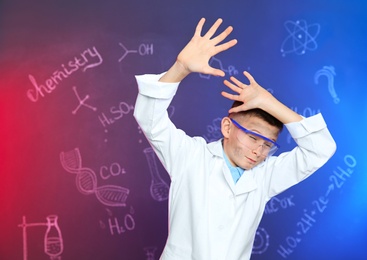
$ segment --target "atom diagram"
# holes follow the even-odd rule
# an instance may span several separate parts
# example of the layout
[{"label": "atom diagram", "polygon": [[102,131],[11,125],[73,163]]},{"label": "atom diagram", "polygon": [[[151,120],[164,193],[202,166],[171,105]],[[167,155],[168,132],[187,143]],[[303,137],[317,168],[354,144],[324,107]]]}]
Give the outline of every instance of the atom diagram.
[{"label": "atom diagram", "polygon": [[305,54],[306,50],[312,51],[317,49],[317,43],[315,40],[318,35],[320,31],[320,24],[314,24],[308,25],[306,21],[300,20],[295,22],[291,21],[285,21],[284,25],[289,34],[283,42],[281,48],[281,52],[283,56],[290,53],[294,53],[298,55]]}]

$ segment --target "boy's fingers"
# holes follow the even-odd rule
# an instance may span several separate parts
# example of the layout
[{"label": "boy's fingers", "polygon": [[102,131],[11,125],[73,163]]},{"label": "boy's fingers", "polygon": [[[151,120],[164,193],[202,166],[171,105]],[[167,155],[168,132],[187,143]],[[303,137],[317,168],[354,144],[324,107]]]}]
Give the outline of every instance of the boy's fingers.
[{"label": "boy's fingers", "polygon": [[245,71],[242,73],[247,77],[250,82],[250,85],[252,83],[256,83],[255,79],[253,77],[249,72]]},{"label": "boy's fingers", "polygon": [[223,97],[224,97],[231,100],[236,101],[238,100],[238,95],[231,94],[227,92],[223,91],[221,93]]},{"label": "boy's fingers", "polygon": [[215,47],[215,54],[217,54],[230,48],[237,44],[237,40],[235,39],[234,39],[230,41],[222,44]]},{"label": "boy's fingers", "polygon": [[238,87],[244,89],[242,88],[246,87],[246,85],[233,76],[229,78],[238,86]]},{"label": "boy's fingers", "polygon": [[210,39],[215,33],[218,28],[223,21],[221,18],[217,19],[216,21],[211,27],[205,35],[205,37]]},{"label": "boy's fingers", "polygon": [[196,27],[195,31],[195,35],[200,36],[201,36],[201,34],[202,28],[205,22],[205,18],[201,18],[199,22]]},{"label": "boy's fingers", "polygon": [[212,39],[214,43],[214,45],[216,45],[221,42],[225,39],[226,39],[229,34],[233,31],[233,27],[232,26],[228,26],[224,31],[214,38]]},{"label": "boy's fingers", "polygon": [[232,90],[238,93],[240,93],[241,89],[242,88],[240,88],[227,80],[224,80],[224,84]]}]

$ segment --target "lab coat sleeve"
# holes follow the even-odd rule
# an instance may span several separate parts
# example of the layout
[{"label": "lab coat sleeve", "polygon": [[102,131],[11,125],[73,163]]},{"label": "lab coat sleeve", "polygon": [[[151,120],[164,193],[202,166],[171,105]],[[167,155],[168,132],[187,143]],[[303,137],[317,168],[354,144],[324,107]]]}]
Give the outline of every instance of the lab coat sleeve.
[{"label": "lab coat sleeve", "polygon": [[265,165],[266,169],[264,177],[268,192],[269,199],[274,196],[305,179],[326,163],[336,151],[336,144],[330,133],[324,120],[321,114],[316,115],[308,118],[305,118],[299,122],[290,123],[285,125],[291,135],[295,141],[297,145],[293,150],[281,154],[277,157],[271,157]]},{"label": "lab coat sleeve", "polygon": [[167,110],[178,88],[179,83],[163,83],[158,81],[163,74],[157,75],[146,75],[136,76],[139,91],[134,109],[134,116],[147,139],[170,176],[172,181],[172,175],[180,171],[180,163],[188,158],[186,157],[193,156],[187,151],[193,151],[197,141],[201,138],[192,138],[186,135],[184,131],[177,129],[170,119]]}]

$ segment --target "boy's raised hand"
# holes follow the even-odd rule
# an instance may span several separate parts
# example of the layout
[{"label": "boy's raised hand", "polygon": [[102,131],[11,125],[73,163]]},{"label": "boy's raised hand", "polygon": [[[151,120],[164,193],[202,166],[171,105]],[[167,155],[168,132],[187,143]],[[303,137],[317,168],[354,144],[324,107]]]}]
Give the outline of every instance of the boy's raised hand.
[{"label": "boy's raised hand", "polygon": [[244,71],[243,74],[248,78],[249,84],[243,83],[234,77],[230,77],[231,82],[227,80],[224,80],[224,84],[229,88],[237,94],[231,94],[224,91],[221,93],[224,97],[234,101],[239,101],[244,103],[239,106],[231,108],[228,113],[234,113],[251,109],[255,108],[259,108],[267,112],[285,124],[293,122],[301,121],[302,117],[298,114],[286,106],[278,100],[269,92],[258,84],[249,72]]},{"label": "boy's raised hand", "polygon": [[238,41],[235,39],[222,43],[233,30],[233,26],[228,26],[225,30],[218,35],[214,36],[222,22],[222,19],[218,19],[202,37],[202,29],[205,22],[205,18],[202,18],[197,25],[195,32],[192,38],[179,54],[175,63],[161,79],[160,81],[171,82],[176,82],[180,81],[192,72],[214,75],[215,76],[223,76],[226,74],[220,69],[214,68],[209,65],[209,61],[211,57],[234,46]]},{"label": "boy's raised hand", "polygon": [[224,97],[234,101],[239,101],[244,103],[237,107],[231,108],[228,113],[233,113],[237,112],[244,111],[255,108],[263,108],[263,104],[275,98],[269,92],[259,85],[252,76],[251,74],[246,71],[242,72],[247,78],[249,80],[249,84],[246,84],[234,77],[230,77],[231,82],[227,80],[224,80],[224,84],[229,88],[237,94],[231,94],[224,91],[221,93]]},{"label": "boy's raised hand", "polygon": [[186,69],[190,72],[196,72],[218,76],[224,76],[224,72],[222,70],[213,68],[209,65],[209,61],[211,57],[221,52],[230,48],[236,44],[237,40],[234,39],[228,42],[222,43],[233,30],[233,27],[229,26],[221,33],[217,37],[212,38],[216,32],[222,22],[222,19],[218,19],[212,26],[204,36],[201,36],[203,26],[206,20],[203,17],[199,22],[196,28],[194,35],[190,41],[180,53],[178,56],[177,61]]}]

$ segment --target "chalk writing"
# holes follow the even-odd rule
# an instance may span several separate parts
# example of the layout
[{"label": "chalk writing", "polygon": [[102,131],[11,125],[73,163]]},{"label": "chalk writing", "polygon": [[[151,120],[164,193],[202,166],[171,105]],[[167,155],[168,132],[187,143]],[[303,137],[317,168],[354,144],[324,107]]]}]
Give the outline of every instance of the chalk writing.
[{"label": "chalk writing", "polygon": [[123,168],[122,168],[120,164],[116,162],[113,162],[109,167],[105,166],[101,166],[100,169],[100,175],[103,180],[106,180],[110,178],[111,177],[115,177],[117,176],[126,174],[126,170]]},{"label": "chalk writing", "polygon": [[[136,225],[135,222],[133,215],[134,215],[135,211],[132,206],[130,209],[129,213],[127,213],[122,217],[114,217],[112,213],[109,209],[106,209],[109,216],[107,221],[108,223],[108,229],[111,235],[121,235],[127,232],[128,231],[132,231],[134,230]],[[104,222],[100,220],[99,222],[102,229],[106,229],[107,226],[106,226]]]},{"label": "chalk writing", "polygon": [[130,50],[125,47],[122,43],[119,43],[119,44],[124,51],[123,55],[117,60],[120,62],[124,59],[125,59],[128,54],[133,53],[138,53],[142,56],[149,55],[153,55],[153,44],[140,44],[139,48],[138,49]]},{"label": "chalk writing", "polygon": [[292,201],[293,197],[293,195],[291,195],[291,196],[280,199],[276,197],[273,197],[266,205],[265,210],[265,214],[269,214],[277,212],[280,209],[284,209],[295,206],[294,202]]},{"label": "chalk writing", "polygon": [[123,118],[123,116],[128,114],[132,112],[133,111],[133,107],[132,105],[128,105],[126,102],[122,101],[116,106],[114,106],[110,107],[109,114],[105,115],[107,114],[103,112],[98,116],[98,118],[103,127],[105,127],[114,123],[118,120],[122,118]]},{"label": "chalk writing", "polygon": [[302,112],[301,110],[299,111],[298,107],[291,107],[291,108],[294,112],[298,113],[303,116],[307,118],[308,117],[314,116],[315,115],[319,113],[320,113],[321,110],[319,109],[320,108],[316,109],[309,107],[305,107]]},{"label": "chalk writing", "polygon": [[[346,155],[344,158],[345,167],[337,166],[333,173],[329,175],[329,179],[331,183],[328,186],[326,192],[315,199],[311,203],[312,209],[304,209],[303,213],[299,219],[296,224],[297,229],[294,235],[290,235],[286,237],[285,241],[286,242],[278,246],[277,253],[284,258],[286,258],[291,255],[302,240],[302,236],[303,236],[314,226],[317,221],[317,216],[323,213],[326,209],[328,205],[331,192],[342,187],[346,181],[350,178],[357,164],[357,162],[354,157],[350,155]],[[349,168],[345,168],[346,165]]]},{"label": "chalk writing", "polygon": [[114,123],[125,115],[129,114],[134,108],[134,107],[122,101],[121,101],[119,105],[118,106],[114,106],[110,108],[110,116],[109,114],[107,117],[105,113],[101,113],[98,117],[99,120],[103,127],[105,127]]},{"label": "chalk writing", "polygon": [[27,260],[28,258],[27,232],[27,228],[32,227],[42,226],[46,226],[47,228],[45,232],[44,239],[44,253],[49,256],[51,260],[61,260],[61,255],[64,249],[64,245],[62,237],[61,230],[58,224],[58,215],[50,215],[46,217],[48,223],[27,223],[24,215],[21,222],[18,226],[22,228],[23,240],[23,260]]},{"label": "chalk writing", "polygon": [[151,175],[151,178],[150,193],[153,199],[157,201],[163,201],[168,199],[169,190],[169,186],[162,178],[159,173],[158,168],[156,162],[156,156],[154,150],[150,147],[143,150],[146,157]]},{"label": "chalk writing", "polygon": [[115,230],[118,235],[125,233],[126,231],[130,231],[134,230],[135,226],[135,222],[133,217],[129,214],[125,215],[122,221],[118,221],[120,220],[116,217],[112,218],[114,219],[109,218],[108,221],[111,235],[113,235],[116,233],[114,232]]},{"label": "chalk writing", "polygon": [[75,86],[73,86],[73,90],[76,96],[79,101],[79,103],[76,109],[72,111],[73,112],[71,113],[75,115],[78,110],[79,110],[81,106],[84,106],[94,111],[95,111],[98,109],[94,107],[85,103],[86,100],[89,99],[89,95],[86,95],[84,99],[81,99],[77,91]]},{"label": "chalk writing", "polygon": [[102,57],[94,46],[82,52],[79,56],[75,56],[72,60],[68,61],[66,65],[62,63],[61,68],[56,70],[45,80],[44,84],[38,84],[34,76],[29,73],[28,77],[34,88],[27,90],[27,96],[31,102],[37,102],[40,97],[44,98],[46,94],[51,94],[63,80],[69,78],[72,74],[81,69],[84,73],[88,69],[93,68],[100,65],[103,61]]},{"label": "chalk writing", "polygon": [[[113,124],[124,116],[132,112],[134,108],[133,107],[132,105],[128,105],[126,102],[122,101],[116,106],[113,106],[109,108],[109,113],[106,113],[102,112],[98,117],[99,121],[105,129],[104,131],[107,135],[108,130],[106,127]],[[109,141],[107,140],[109,139],[105,138],[105,142]]]},{"label": "chalk writing", "polygon": [[336,93],[334,85],[334,76],[336,75],[335,70],[333,66],[324,66],[323,68],[319,70],[315,73],[314,80],[315,84],[318,84],[319,78],[319,77],[324,76],[326,76],[328,85],[328,89],[331,96],[332,97],[335,104],[338,104],[340,101],[337,94]]},{"label": "chalk writing", "polygon": [[[306,118],[313,116],[321,112],[321,110],[319,109],[314,109],[310,107],[307,107],[302,110],[304,111],[297,111],[299,110],[298,107],[291,107],[292,110],[297,113],[305,117]],[[288,133],[287,138],[287,143],[291,143],[292,139],[293,140],[292,136]]]},{"label": "chalk writing", "polygon": [[78,148],[74,148],[76,149],[66,152],[60,152],[60,160],[61,164],[66,171],[70,173],[76,174],[76,185],[79,192],[85,195],[95,194],[97,199],[103,204],[109,206],[117,207],[122,206],[126,206],[126,201],[129,194],[130,190],[126,188],[114,185],[109,185],[97,186],[97,177],[95,173],[92,169],[88,168],[82,166],[82,159]]},{"label": "chalk writing", "polygon": [[146,260],[153,260],[157,259],[155,257],[155,253],[157,249],[156,247],[144,247],[145,254],[146,256]]}]

